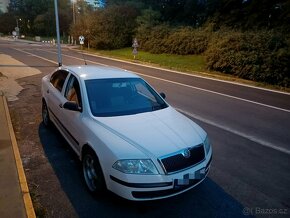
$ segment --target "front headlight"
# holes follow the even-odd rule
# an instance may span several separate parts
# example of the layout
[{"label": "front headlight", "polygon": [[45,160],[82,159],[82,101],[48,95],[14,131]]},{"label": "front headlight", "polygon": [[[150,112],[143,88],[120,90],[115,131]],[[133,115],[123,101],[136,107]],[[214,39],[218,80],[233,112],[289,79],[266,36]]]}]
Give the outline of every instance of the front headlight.
[{"label": "front headlight", "polygon": [[206,150],[207,155],[208,154],[211,146],[210,143],[208,136],[207,135],[204,141],[204,145]]},{"label": "front headlight", "polygon": [[124,173],[131,174],[146,174],[151,175],[158,174],[158,172],[152,160],[148,159],[142,159],[138,160],[119,160],[117,161],[113,164],[113,168],[120,171]]}]

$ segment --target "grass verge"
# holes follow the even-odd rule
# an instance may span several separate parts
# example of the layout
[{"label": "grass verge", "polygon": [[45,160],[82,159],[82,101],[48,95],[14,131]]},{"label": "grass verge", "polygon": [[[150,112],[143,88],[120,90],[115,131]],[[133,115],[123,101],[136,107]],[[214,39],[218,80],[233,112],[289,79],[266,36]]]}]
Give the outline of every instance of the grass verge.
[{"label": "grass verge", "polygon": [[91,50],[89,51],[94,51],[100,54],[112,57],[115,57],[131,61],[134,61],[144,63],[149,63],[155,65],[162,66],[171,69],[189,72],[192,71],[204,71],[205,69],[205,60],[203,56],[199,55],[186,55],[186,56],[170,54],[153,54],[148,52],[140,51],[139,50],[138,54],[135,59],[133,55],[132,54],[132,49],[130,48],[123,48],[125,49],[109,50]]},{"label": "grass verge", "polygon": [[122,48],[124,49],[108,50],[100,50],[90,49],[85,51],[90,53],[113,58],[129,61],[136,63],[145,64],[157,67],[161,67],[167,69],[179,71],[193,74],[212,78],[244,84],[258,87],[281,91],[290,92],[289,88],[271,85],[264,83],[247,80],[239,78],[235,76],[214,71],[208,71],[205,66],[205,57],[201,55],[185,55],[163,54],[154,54],[147,52],[139,51],[135,59],[132,53],[132,48]]}]

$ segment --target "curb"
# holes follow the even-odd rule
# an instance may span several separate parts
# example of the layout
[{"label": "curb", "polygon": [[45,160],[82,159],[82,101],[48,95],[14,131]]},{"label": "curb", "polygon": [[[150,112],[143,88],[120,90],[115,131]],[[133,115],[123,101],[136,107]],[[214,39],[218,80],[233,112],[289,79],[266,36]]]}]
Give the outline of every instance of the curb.
[{"label": "curb", "polygon": [[1,96],[0,92],[0,97],[2,97],[4,102],[4,109],[8,124],[8,128],[11,140],[14,155],[16,164],[19,181],[20,187],[22,192],[23,200],[25,207],[27,218],[36,218],[35,212],[33,206],[28,187],[26,178],[23,167],[22,162],[19,151],[15,135],[12,124],[8,106],[7,101],[5,96]]},{"label": "curb", "polygon": [[82,51],[76,48],[72,48],[68,47],[69,50],[73,50],[79,52],[77,53],[82,53],[91,56],[120,62],[124,63],[128,63],[133,65],[151,68],[154,69],[167,71],[172,73],[184,75],[192,77],[200,78],[230,84],[251,88],[255,89],[260,90],[277,93],[280,94],[290,95],[290,92],[272,89],[260,87],[248,84],[245,84],[233,81],[224,80],[220,78],[214,78],[210,76],[210,74],[203,72],[197,71],[193,71],[195,72],[202,75],[192,74],[188,73],[170,69],[159,67],[148,65],[145,63],[136,63],[132,61],[120,59],[114,57],[110,57],[103,55],[95,54],[84,51]]}]

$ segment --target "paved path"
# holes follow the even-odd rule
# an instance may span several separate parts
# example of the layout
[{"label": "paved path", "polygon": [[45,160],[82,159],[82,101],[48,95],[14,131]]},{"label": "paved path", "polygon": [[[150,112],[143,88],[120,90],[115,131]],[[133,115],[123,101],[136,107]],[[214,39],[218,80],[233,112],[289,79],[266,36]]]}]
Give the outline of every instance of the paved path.
[{"label": "paved path", "polygon": [[[10,117],[7,110],[8,109],[5,97],[0,94],[0,217],[3,218],[17,217],[18,218],[31,217],[35,217],[34,214],[33,208],[31,208],[31,202],[26,202],[28,196],[30,200],[29,194],[27,190],[23,190],[23,185],[25,186],[26,183],[25,176],[21,175],[23,171],[22,165],[17,162],[17,158],[20,158],[19,153],[15,152],[15,147],[13,147],[18,145],[16,144],[13,145],[15,138],[14,133],[11,134],[11,128],[8,126],[11,125]],[[30,207],[29,211],[26,211],[27,204],[30,204]],[[23,178],[25,184],[20,184],[23,183]],[[18,172],[22,170],[22,172]]]}]

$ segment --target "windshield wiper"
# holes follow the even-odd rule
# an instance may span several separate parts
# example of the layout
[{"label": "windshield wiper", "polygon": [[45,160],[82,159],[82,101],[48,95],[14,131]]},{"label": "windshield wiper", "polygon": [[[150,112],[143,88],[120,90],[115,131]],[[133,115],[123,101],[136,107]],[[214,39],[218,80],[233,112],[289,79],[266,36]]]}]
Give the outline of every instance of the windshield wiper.
[{"label": "windshield wiper", "polygon": [[152,107],[152,111],[158,110],[163,108],[162,107],[161,105],[153,105]]}]

